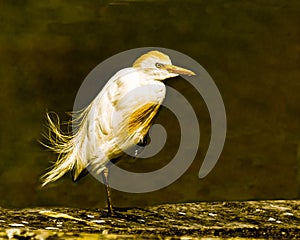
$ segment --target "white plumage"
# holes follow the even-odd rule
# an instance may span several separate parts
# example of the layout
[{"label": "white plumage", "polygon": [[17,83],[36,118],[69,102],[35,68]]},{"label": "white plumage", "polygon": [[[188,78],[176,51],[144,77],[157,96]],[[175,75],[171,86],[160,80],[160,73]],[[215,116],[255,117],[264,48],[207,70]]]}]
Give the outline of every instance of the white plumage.
[{"label": "white plumage", "polygon": [[49,135],[50,145],[46,146],[59,154],[57,161],[52,169],[43,176],[43,186],[60,178],[68,171],[73,171],[74,181],[79,175],[88,165],[98,172],[102,171],[110,160],[117,158],[123,155],[126,150],[142,141],[152,125],[152,121],[165,97],[166,89],[162,80],[182,74],[189,75],[194,75],[194,72],[179,67],[173,66],[169,57],[161,52],[155,51],[151,51],[138,58],[131,67],[120,70],[111,78],[97,96],[86,108],[76,115],[75,123],[79,125],[76,133],[72,135],[68,135],[61,132],[59,124],[55,124],[47,113],[49,124]]}]

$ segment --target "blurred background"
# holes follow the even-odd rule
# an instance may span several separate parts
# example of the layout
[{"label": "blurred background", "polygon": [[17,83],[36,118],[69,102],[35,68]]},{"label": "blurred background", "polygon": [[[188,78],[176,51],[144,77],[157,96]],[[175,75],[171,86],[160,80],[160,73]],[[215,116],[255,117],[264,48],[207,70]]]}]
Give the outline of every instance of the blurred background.
[{"label": "blurred background", "polygon": [[[197,157],[187,172],[173,184],[158,191],[142,194],[134,194],[112,191],[112,198],[115,206],[142,206],[163,203],[228,200],[273,199],[300,199],[300,27],[300,1],[294,0],[253,1],[215,0],[158,1],[126,0],[111,1],[91,0],[81,1],[49,0],[45,1],[23,0],[0,0],[0,79],[1,83],[0,100],[1,107],[0,134],[0,207],[64,206],[85,208],[105,206],[104,187],[94,177],[88,176],[74,184],[69,175],[43,189],[40,186],[39,178],[57,157],[38,143],[43,140],[42,133],[46,131],[45,112],[54,110],[65,122],[70,118],[64,113],[71,111],[77,91],[87,74],[101,62],[113,55],[132,48],[155,46],[173,49],[190,56],[202,65],[213,78],[223,98],[226,109],[228,122],[227,137],[223,152],[216,166],[205,179],[198,179],[198,172],[207,150],[210,138],[210,119],[206,106],[198,92],[184,79],[170,80],[166,83],[181,92],[191,103],[198,117],[201,131],[201,140]],[[167,145],[159,154],[150,159],[134,160],[130,158],[120,162],[119,166],[137,172],[152,171],[166,165],[175,153],[180,139],[178,122],[171,112],[163,108],[156,121],[165,126],[168,133]]]}]

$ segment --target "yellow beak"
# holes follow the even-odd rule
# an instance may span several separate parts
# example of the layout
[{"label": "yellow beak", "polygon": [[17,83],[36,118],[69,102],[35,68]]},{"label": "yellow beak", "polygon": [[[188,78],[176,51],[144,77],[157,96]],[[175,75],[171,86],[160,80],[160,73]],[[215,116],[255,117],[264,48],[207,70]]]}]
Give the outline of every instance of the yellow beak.
[{"label": "yellow beak", "polygon": [[184,75],[192,76],[196,75],[195,73],[190,70],[180,67],[172,65],[164,65],[165,68],[168,72],[177,74]]}]

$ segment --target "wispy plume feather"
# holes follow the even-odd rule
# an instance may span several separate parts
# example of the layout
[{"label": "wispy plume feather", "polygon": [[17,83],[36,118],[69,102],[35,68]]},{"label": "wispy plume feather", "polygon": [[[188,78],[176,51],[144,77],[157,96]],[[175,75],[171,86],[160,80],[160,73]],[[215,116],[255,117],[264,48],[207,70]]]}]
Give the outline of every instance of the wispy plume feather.
[{"label": "wispy plume feather", "polygon": [[[44,134],[45,138],[47,139],[48,143],[41,142],[41,144],[59,155],[52,169],[41,177],[42,182],[42,186],[44,186],[51,182],[53,182],[57,180],[61,177],[68,171],[73,170],[75,179],[85,167],[84,164],[84,159],[81,159],[80,153],[78,150],[78,145],[76,145],[82,141],[82,132],[84,128],[86,119],[86,115],[89,109],[88,107],[82,111],[76,112],[71,114],[77,117],[67,123],[70,126],[73,122],[78,128],[76,133],[64,133],[61,129],[61,125],[62,125],[58,116],[56,113],[47,113],[46,116],[47,122],[48,134]],[[52,116],[53,114],[54,118]]]}]

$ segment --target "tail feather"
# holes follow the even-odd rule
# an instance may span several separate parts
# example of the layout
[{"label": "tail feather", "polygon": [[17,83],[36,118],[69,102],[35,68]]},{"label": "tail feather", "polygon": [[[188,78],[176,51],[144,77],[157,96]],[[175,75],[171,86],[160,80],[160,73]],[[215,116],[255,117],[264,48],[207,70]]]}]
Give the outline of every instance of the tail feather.
[{"label": "tail feather", "polygon": [[[76,147],[76,141],[79,141],[76,138],[78,132],[74,134],[64,134],[60,128],[60,122],[59,117],[55,114],[56,118],[56,122],[52,119],[49,113],[47,113],[46,116],[48,123],[48,131],[49,129],[48,135],[45,136],[49,143],[50,144],[40,143],[49,149],[57,153],[58,157],[52,169],[41,177],[42,182],[42,186],[44,186],[51,182],[55,181],[62,177],[66,172],[73,170],[77,175],[85,168],[84,161],[81,160]],[[78,118],[73,121],[80,122],[84,119],[85,115],[85,110],[78,115]]]},{"label": "tail feather", "polygon": [[70,164],[66,159],[63,159],[59,160],[63,163],[59,164],[55,164],[52,170],[45,174],[41,177],[42,181],[43,181],[42,186],[43,187],[48,184],[48,183],[53,182],[57,180],[63,176],[68,171],[72,170],[73,168],[73,164]]}]

